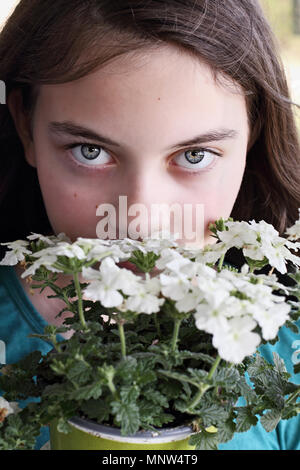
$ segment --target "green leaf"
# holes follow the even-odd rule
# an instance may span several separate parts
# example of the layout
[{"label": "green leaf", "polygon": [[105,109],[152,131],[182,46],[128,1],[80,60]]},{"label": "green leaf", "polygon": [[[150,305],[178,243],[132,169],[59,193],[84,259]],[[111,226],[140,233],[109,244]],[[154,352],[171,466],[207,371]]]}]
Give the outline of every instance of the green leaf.
[{"label": "green leaf", "polygon": [[224,422],[219,424],[217,428],[218,430],[218,434],[219,442],[221,443],[225,443],[229,441],[233,438],[236,429],[236,425],[231,418]]},{"label": "green leaf", "polygon": [[228,411],[222,406],[216,404],[213,404],[209,405],[203,405],[202,407],[198,408],[197,409],[197,413],[201,418],[201,422],[205,428],[213,425],[214,426],[218,427],[219,422],[220,423],[225,422],[228,417]]},{"label": "green leaf", "polygon": [[178,351],[178,355],[182,360],[189,359],[194,359],[199,360],[205,363],[212,365],[215,361],[215,359],[207,354],[199,352],[185,351]]},{"label": "green leaf", "polygon": [[294,365],[293,370],[294,368],[294,374],[296,374],[300,373],[300,361],[298,364]]},{"label": "green leaf", "polygon": [[242,397],[247,401],[247,404],[255,403],[257,400],[257,396],[255,392],[249,385],[246,381],[244,377],[240,377],[236,385],[237,390]]},{"label": "green leaf", "polygon": [[[191,377],[185,374],[180,373],[176,372],[166,371],[160,369],[158,372],[167,377],[172,378],[181,382],[186,382],[191,384],[199,388],[200,383],[207,377],[207,372],[203,371],[194,371],[194,377]],[[188,369],[189,372],[192,369]]]},{"label": "green leaf", "polygon": [[273,361],[275,366],[276,372],[277,370],[280,374],[285,373],[287,372],[284,360],[280,358],[280,356],[275,352],[272,353],[273,357]]},{"label": "green leaf", "polygon": [[215,386],[216,385],[226,388],[231,388],[239,382],[240,378],[240,376],[237,370],[233,368],[222,368],[218,370],[217,370],[213,378],[213,382]]},{"label": "green leaf", "polygon": [[191,436],[189,440],[189,445],[194,446],[196,450],[218,450],[218,446],[219,442],[218,433],[211,433],[204,430],[203,430],[198,433]]},{"label": "green leaf", "polygon": [[281,413],[277,410],[271,410],[263,415],[262,417],[261,415],[260,421],[262,425],[267,432],[269,432],[275,429],[281,418]]},{"label": "green leaf", "polygon": [[88,400],[92,398],[96,400],[97,399],[101,396],[102,390],[101,384],[98,381],[97,383],[93,383],[79,388],[72,391],[69,395],[69,399],[79,400],[83,399],[84,400]]},{"label": "green leaf", "polygon": [[236,431],[239,432],[244,432],[248,430],[257,423],[258,420],[255,415],[252,414],[251,410],[247,407],[237,407],[236,409],[237,413],[236,422]]},{"label": "green leaf", "polygon": [[66,375],[69,380],[74,383],[79,384],[83,384],[90,378],[91,374],[91,369],[90,365],[85,362],[86,361],[79,360],[71,367],[70,367]]},{"label": "green leaf", "polygon": [[71,426],[65,418],[61,417],[58,420],[57,426],[57,430],[62,433],[67,434],[72,431],[72,427]]},{"label": "green leaf", "polygon": [[139,409],[135,403],[131,403],[120,401],[113,401],[111,404],[112,408],[112,412],[115,416],[116,422],[120,424],[121,428],[121,435],[130,435],[135,433],[138,431],[140,424]]},{"label": "green leaf", "polygon": [[293,333],[298,334],[299,334],[299,327],[293,322],[289,320],[287,322],[286,320],[285,327],[286,327],[290,329]]},{"label": "green leaf", "polygon": [[254,260],[248,257],[245,257],[246,261],[248,264],[250,268],[261,269],[265,266],[269,264],[269,261],[265,256],[263,260]]},{"label": "green leaf", "polygon": [[108,421],[110,412],[110,404],[104,400],[97,400],[91,399],[86,401],[81,404],[81,408],[83,412],[87,417],[91,419],[95,419],[100,423],[106,421]]},{"label": "green leaf", "polygon": [[122,387],[120,394],[121,400],[125,403],[136,402],[140,392],[139,387],[136,385],[128,385],[130,386],[126,386]]},{"label": "green leaf", "polygon": [[167,408],[169,405],[168,398],[167,400],[166,396],[159,392],[160,391],[152,388],[150,388],[146,391],[145,389],[144,394],[145,398],[151,402],[151,406],[153,407],[153,404],[158,405],[161,407],[163,407]]}]

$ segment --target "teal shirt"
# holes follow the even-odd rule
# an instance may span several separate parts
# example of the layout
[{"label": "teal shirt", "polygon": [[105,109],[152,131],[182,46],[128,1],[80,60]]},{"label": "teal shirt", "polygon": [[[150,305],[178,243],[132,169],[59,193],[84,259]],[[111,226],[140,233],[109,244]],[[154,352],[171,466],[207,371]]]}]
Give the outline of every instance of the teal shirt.
[{"label": "teal shirt", "polygon": [[[38,350],[45,354],[52,348],[51,344],[38,338],[28,338],[31,333],[44,334],[44,329],[47,324],[30,301],[19,280],[13,267],[9,266],[0,266],[0,363],[13,364],[33,351]],[[49,432],[48,427],[43,427],[36,444],[36,450],[40,449],[49,439]],[[25,406],[26,400],[19,405]]]},{"label": "teal shirt", "polygon": [[[20,282],[13,267],[7,266],[0,266],[0,341],[4,342],[0,344],[0,358],[3,357],[3,343],[6,347],[6,363],[13,363],[35,350],[39,350],[43,353],[47,353],[51,349],[51,345],[42,340],[35,338],[28,338],[28,334],[35,333],[41,334],[47,324],[31,303]],[[260,424],[253,427],[247,432],[237,434],[230,442],[219,446],[219,450],[300,450],[300,415],[287,421],[283,419],[274,431],[267,433]],[[272,351],[276,351],[286,362],[287,369],[292,375],[292,381],[300,384],[300,374],[293,375],[293,364],[300,361],[300,351],[297,357],[297,350],[300,350],[300,336],[285,327],[279,333],[280,341],[274,346],[261,346],[261,352],[268,360],[272,360]],[[49,439],[48,428],[44,427],[37,442],[36,449],[40,449]]]}]

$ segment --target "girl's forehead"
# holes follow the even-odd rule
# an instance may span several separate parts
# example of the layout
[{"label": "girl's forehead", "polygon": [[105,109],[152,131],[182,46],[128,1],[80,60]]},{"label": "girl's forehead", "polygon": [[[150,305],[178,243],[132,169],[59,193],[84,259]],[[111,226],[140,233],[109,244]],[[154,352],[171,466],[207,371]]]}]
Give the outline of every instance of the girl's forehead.
[{"label": "girl's forehead", "polygon": [[230,78],[215,72],[200,58],[171,45],[167,45],[159,48],[132,52],[117,57],[94,71],[74,81],[52,85],[42,85],[40,89],[43,95],[53,99],[55,95],[66,101],[71,95],[73,101],[89,95],[103,97],[108,100],[117,96],[132,94],[137,97],[144,97],[162,95],[156,98],[171,97],[174,92],[179,103],[181,99],[187,100],[190,96],[194,98],[203,97],[208,91],[216,96],[223,97],[227,99],[235,99],[244,95],[240,86]]}]

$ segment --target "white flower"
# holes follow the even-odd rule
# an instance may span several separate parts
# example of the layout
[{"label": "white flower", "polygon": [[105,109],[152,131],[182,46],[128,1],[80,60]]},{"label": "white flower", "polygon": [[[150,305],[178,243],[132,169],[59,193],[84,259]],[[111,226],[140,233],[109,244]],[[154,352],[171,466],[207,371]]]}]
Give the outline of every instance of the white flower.
[{"label": "white flower", "polygon": [[129,296],[125,301],[125,305],[127,310],[133,311],[137,313],[144,313],[149,314],[154,313],[159,311],[161,306],[166,300],[158,297],[160,290],[160,281],[156,278],[150,278],[149,273],[146,273],[146,279],[140,282],[138,286],[136,286],[134,294]]},{"label": "white flower", "polygon": [[224,300],[230,296],[230,291],[233,286],[224,279],[219,278],[213,279],[200,277],[196,279],[197,285],[202,294],[204,299],[208,303],[212,310],[218,309],[220,304],[224,302]]},{"label": "white flower", "polygon": [[299,216],[298,220],[295,223],[295,224],[288,228],[285,233],[288,237],[289,240],[296,240],[300,239],[300,207],[298,210]]},{"label": "white flower", "polygon": [[119,287],[118,279],[120,268],[118,268],[112,258],[108,257],[102,261],[99,270],[99,280],[97,280],[95,272],[97,270],[83,270],[84,277],[88,274],[88,278],[92,274],[93,279],[87,287],[83,291],[84,296],[89,299],[95,301],[100,301],[104,307],[116,307],[122,304],[123,300],[122,294],[118,291]]},{"label": "white flower", "polygon": [[59,233],[57,236],[55,235],[44,236],[44,235],[32,232],[30,236],[29,234],[26,238],[30,240],[34,240],[38,239],[46,243],[51,246],[60,241],[71,243],[71,239],[63,232]]},{"label": "white flower", "polygon": [[37,239],[44,242],[45,243],[49,245],[53,245],[55,244],[53,240],[49,237],[45,236],[44,235],[31,232],[31,235],[28,235],[26,238],[32,241],[37,240]]},{"label": "white flower", "polygon": [[85,253],[85,259],[88,261],[94,259],[98,261],[102,260],[105,256],[109,256],[113,258],[117,262],[122,258],[126,258],[130,256],[130,255],[121,250],[117,244],[112,244],[109,240],[93,239],[83,238],[79,237],[75,243],[81,248],[82,248]]},{"label": "white flower", "polygon": [[277,299],[273,299],[278,303],[273,303],[268,307],[253,304],[249,309],[249,313],[250,311],[262,330],[262,335],[265,340],[270,340],[274,339],[277,335],[280,327],[289,319],[290,305],[284,302],[284,297],[277,296]]},{"label": "white flower", "polygon": [[4,420],[8,415],[17,413],[21,411],[21,410],[19,407],[17,402],[9,402],[2,397],[0,397],[0,423],[4,421]]},{"label": "white flower", "polygon": [[194,314],[195,322],[196,327],[200,330],[206,331],[208,333],[213,334],[217,331],[221,331],[225,332],[228,328],[228,321],[226,317],[222,308],[217,308],[212,309],[210,305],[206,303],[202,303],[197,306],[196,313]]},{"label": "white flower", "polygon": [[37,270],[42,266],[53,272],[63,272],[63,270],[52,266],[57,261],[57,257],[54,255],[48,254],[44,254],[42,257],[33,262],[29,268],[24,271],[21,275],[22,278],[34,275]]},{"label": "white flower", "polygon": [[244,222],[226,222],[227,230],[217,232],[220,240],[224,242],[228,248],[235,247],[243,249],[244,256],[254,260],[262,260],[266,257],[270,265],[274,267],[283,274],[287,272],[286,265],[287,259],[300,267],[300,262],[299,258],[292,254],[289,249],[298,249],[298,245],[289,241],[284,238],[279,236],[279,232],[271,225],[264,221],[256,222],[253,219],[250,223]]},{"label": "white flower", "polygon": [[227,250],[232,247],[241,248],[245,244],[256,244],[257,236],[255,232],[252,228],[247,222],[235,222],[227,221],[225,225],[229,229],[222,231],[217,231],[217,234],[220,240],[226,244]]},{"label": "white flower", "polygon": [[228,320],[227,329],[217,329],[213,336],[213,345],[218,350],[220,357],[229,362],[237,364],[242,362],[246,356],[252,355],[256,350],[261,341],[260,336],[252,331],[256,327],[256,322],[250,317],[238,317]]},{"label": "white flower", "polygon": [[181,255],[178,251],[170,248],[163,248],[160,254],[160,258],[156,261],[155,266],[160,270],[162,270],[168,268],[168,269],[178,271],[180,267],[186,264],[190,263],[190,260]]},{"label": "white flower", "polygon": [[227,244],[223,242],[219,242],[214,244],[209,244],[203,247],[203,249],[199,250],[196,254],[195,258],[197,262],[208,263],[212,263],[214,264],[227,252],[228,248]]},{"label": "white flower", "polygon": [[178,311],[187,313],[195,309],[203,299],[203,295],[197,287],[191,286],[191,290],[184,295],[181,299],[176,302],[175,301],[175,306]]},{"label": "white flower", "polygon": [[23,261],[25,258],[25,254],[31,255],[32,253],[28,248],[29,242],[22,240],[18,240],[13,242],[1,243],[1,245],[7,245],[10,250],[12,251],[7,251],[5,254],[4,258],[1,260],[0,265],[15,265],[19,263],[17,262]]},{"label": "white flower", "polygon": [[[51,250],[51,254],[55,254],[57,256],[65,256],[69,258],[85,259],[85,254],[83,249],[78,245],[76,243],[70,244],[66,242],[59,242],[53,248],[49,248],[46,250]],[[39,252],[35,254],[38,255]]]},{"label": "white flower", "polygon": [[53,272],[63,272],[63,269],[58,268],[53,266],[57,261],[57,256],[66,256],[69,258],[85,259],[85,253],[76,243],[72,244],[65,242],[58,241],[55,245],[42,249],[34,253],[32,253],[32,257],[37,258],[27,270],[23,272],[21,276],[22,278],[31,275],[35,274],[36,270],[42,266]]},{"label": "white flower", "polygon": [[144,313],[149,314],[154,313],[159,311],[162,304],[164,303],[165,299],[160,299],[156,296],[148,292],[141,287],[136,294],[129,297],[125,301],[125,303],[127,310],[133,311],[137,313]]},{"label": "white flower", "polygon": [[123,297],[119,291],[100,281],[92,281],[83,291],[85,298],[94,301],[100,301],[104,307],[116,307],[122,304],[123,300]]},{"label": "white flower", "polygon": [[122,304],[123,300],[123,295],[118,291],[122,290],[125,295],[134,294],[139,284],[139,277],[135,275],[131,271],[124,268],[119,268],[111,257],[106,257],[102,262],[98,271],[92,268],[86,268],[82,270],[83,278],[93,279],[92,280],[88,287],[83,290],[84,295],[91,300],[100,301],[104,307],[116,307]]},{"label": "white flower", "polygon": [[159,276],[161,285],[161,291],[163,295],[173,300],[179,300],[183,298],[188,292],[191,285],[186,275],[181,275],[178,273],[175,275],[167,275],[162,272]]}]

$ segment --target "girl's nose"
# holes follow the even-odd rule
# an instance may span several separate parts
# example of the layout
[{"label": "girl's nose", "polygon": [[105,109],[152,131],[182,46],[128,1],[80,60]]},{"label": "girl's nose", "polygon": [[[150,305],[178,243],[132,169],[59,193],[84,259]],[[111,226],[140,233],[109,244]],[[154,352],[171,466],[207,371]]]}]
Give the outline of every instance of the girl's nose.
[{"label": "girl's nose", "polygon": [[152,171],[149,169],[140,169],[133,172],[127,176],[126,182],[119,194],[124,196],[121,200],[119,199],[119,228],[123,234],[127,230],[127,235],[129,238],[138,239],[144,238],[162,230],[168,230],[169,226],[169,219],[168,212],[172,197],[172,190],[167,173],[162,174]]}]

